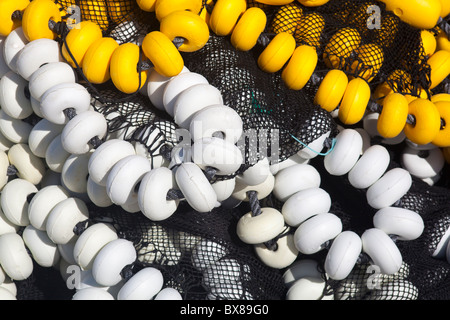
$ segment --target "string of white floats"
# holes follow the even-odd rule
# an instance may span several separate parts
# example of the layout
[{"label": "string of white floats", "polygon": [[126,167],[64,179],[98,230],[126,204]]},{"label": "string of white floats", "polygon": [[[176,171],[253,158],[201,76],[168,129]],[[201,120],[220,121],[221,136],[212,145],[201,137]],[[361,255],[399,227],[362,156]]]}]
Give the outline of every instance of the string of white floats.
[{"label": "string of white floats", "polygon": [[[11,279],[24,280],[32,273],[32,263],[27,247],[36,262],[43,266],[52,266],[59,255],[91,272],[94,282],[103,287],[114,287],[122,281],[121,271],[137,259],[136,250],[130,241],[120,238],[108,223],[98,223],[82,231],[73,247],[74,227],[89,218],[86,201],[90,201],[99,206],[119,205],[127,212],[141,212],[152,221],[167,220],[176,210],[181,201],[187,201],[191,207],[200,212],[208,212],[231,197],[239,201],[250,201],[253,194],[259,201],[271,193],[284,203],[281,213],[273,208],[260,208],[259,212],[250,212],[242,217],[237,226],[237,234],[243,242],[254,245],[257,256],[268,266],[281,269],[289,267],[301,253],[308,255],[326,248],[328,252],[324,268],[331,279],[342,280],[348,276],[363,252],[388,275],[397,273],[402,265],[402,257],[391,236],[401,240],[414,240],[422,234],[423,222],[417,213],[394,205],[409,189],[412,182],[410,173],[406,169],[396,168],[386,172],[390,159],[386,148],[379,145],[366,146],[360,130],[342,129],[332,151],[324,157],[325,169],[332,175],[348,175],[349,183],[357,189],[366,189],[368,204],[379,211],[373,218],[374,228],[368,230],[360,237],[351,231],[343,231],[340,219],[330,212],[331,200],[327,192],[320,188],[320,176],[316,169],[307,163],[322,147],[328,133],[283,163],[272,165],[266,158],[236,177],[211,184],[204,172],[213,167],[215,175],[232,175],[243,165],[243,157],[236,144],[243,132],[242,120],[233,109],[223,105],[222,95],[201,75],[185,69],[176,77],[166,78],[154,72],[150,74],[146,93],[153,104],[173,117],[176,125],[189,131],[192,138],[191,154],[172,151],[172,162],[154,168],[146,155],[138,154],[136,146],[119,136],[107,137],[107,119],[92,108],[89,92],[78,84],[74,71],[59,55],[59,45],[53,40],[41,39],[27,43],[19,27],[1,42],[3,57],[2,63],[0,129],[5,141],[2,167],[6,170],[14,166],[18,178],[7,182],[8,176],[4,180],[1,201],[5,224],[13,231],[0,235],[0,264]],[[162,292],[163,278],[156,268],[145,268],[137,273],[123,285],[117,294],[117,299],[156,298]],[[218,268],[234,268],[238,262],[219,258],[216,262],[200,268],[204,275],[204,285],[211,289],[211,298],[245,296],[244,291],[225,292],[218,282],[211,280]],[[294,290],[289,292],[287,299],[297,299],[310,287],[310,283],[298,280]],[[106,293],[89,287],[89,291],[78,291],[74,299],[105,297]],[[59,183],[45,182],[46,167],[60,175]],[[42,119],[34,126],[22,120],[34,113]],[[167,199],[168,192],[180,190],[182,196]],[[193,255],[194,265],[198,266],[204,252]],[[136,283],[146,283],[145,290],[137,292]],[[180,298],[173,290],[166,298]],[[21,238],[17,233],[18,227],[25,227]],[[276,250],[266,244],[275,240]],[[428,173],[420,175],[424,179],[434,177]],[[18,266],[7,261],[21,261]]]},{"label": "string of white floats", "polygon": [[[87,229],[78,237],[74,232],[75,225],[88,219],[86,175],[89,150],[88,142],[92,137],[105,138],[107,128],[106,119],[90,107],[91,99],[87,90],[77,83],[74,70],[60,58],[58,44],[52,40],[38,40],[27,43],[21,35],[20,28],[2,41],[3,62],[9,69],[4,68],[1,81],[2,93],[2,135],[5,139],[4,154],[8,153],[3,163],[18,177],[8,182],[8,175],[2,186],[2,207],[5,232],[0,237],[2,271],[12,280],[25,280],[33,273],[33,258],[40,266],[49,267],[64,262],[79,266],[81,272],[73,299],[181,299],[180,293],[170,288],[163,288],[163,275],[158,269],[150,267],[140,270],[124,283],[121,273],[125,266],[133,264],[137,258],[137,252],[132,242],[118,237],[116,231],[110,224],[98,223]],[[22,120],[34,112],[42,119],[34,126]],[[55,106],[70,106],[76,114],[68,118],[62,109],[56,112]],[[56,173],[54,181],[45,181],[46,173]],[[92,134],[84,146],[80,141]],[[116,291],[114,296],[108,291],[115,287]],[[4,292],[4,298],[16,298]],[[24,227],[22,235],[17,233],[20,227]],[[61,271],[63,276],[67,268],[67,264]],[[45,170],[47,163],[51,172]],[[9,49],[16,50],[14,56]],[[25,88],[29,90],[28,98]]]},{"label": "string of white floats", "polygon": [[[24,235],[29,235],[28,229],[46,232],[49,242],[58,245],[67,245],[74,237],[73,227],[78,223],[89,218],[85,200],[90,200],[102,206],[121,205],[126,211],[135,212],[140,210],[135,189],[137,181],[133,184],[129,179],[137,178],[142,179],[142,175],[151,171],[150,163],[146,157],[137,155],[133,145],[123,140],[110,139],[103,143],[107,129],[106,119],[90,107],[91,99],[86,89],[76,83],[74,70],[58,56],[58,47],[53,40],[41,40],[28,43],[24,41],[19,45],[11,39],[22,39],[20,27],[5,41],[4,48],[13,47],[21,59],[4,61],[10,70],[6,75],[21,80],[22,88],[15,91],[26,95],[25,88],[29,89],[30,99],[34,99],[35,113],[43,119],[34,127],[21,120],[29,116],[7,118],[24,126],[26,130],[21,130],[23,147],[30,145],[28,152],[34,161],[31,165],[33,177],[28,174],[31,170],[19,161],[13,164],[20,179],[14,179],[4,187],[4,191],[15,190],[15,184],[20,184],[21,195],[19,205],[27,206],[27,210],[7,212],[9,216],[20,226],[25,227]],[[89,252],[77,252],[75,243],[74,258],[91,254],[91,261],[95,252],[96,261],[103,260],[107,262],[92,263],[92,276],[96,283],[105,286],[115,286],[121,278],[120,271],[137,258],[135,250],[130,241],[101,236],[101,231],[97,230],[97,237],[109,240],[100,244],[104,246],[82,244],[77,247]],[[197,185],[212,196],[206,202],[194,192],[187,200],[192,206],[200,211],[211,211],[217,202],[215,192],[198,166],[191,163],[182,163],[178,169],[177,182],[184,190],[184,194],[189,194],[192,182],[197,181]],[[153,178],[140,182],[146,194],[153,191],[160,193],[162,179],[173,181],[172,171],[163,167],[153,171]],[[156,220],[166,218],[176,210],[176,205],[168,214],[166,201],[167,189],[157,206],[152,205],[155,194],[141,196],[149,210],[143,211],[149,215],[166,215],[163,217],[151,216]],[[38,190],[36,186],[42,179],[44,168],[42,157],[54,172],[61,173],[61,185],[51,185]],[[24,279],[32,273],[29,256],[23,250],[23,270],[8,270],[14,279]],[[239,168],[243,161],[241,153],[235,152],[238,160],[231,166],[222,166],[216,174],[231,174]],[[228,117],[232,109],[217,105],[208,112],[219,112],[221,119],[240,120],[235,113]],[[222,147],[219,140],[212,138],[204,141],[216,149]],[[59,219],[63,211],[69,211],[72,215],[66,220]],[[94,153],[89,143],[96,137],[98,145]],[[69,197],[67,189],[78,196],[89,195],[83,199]],[[48,266],[48,261],[43,261],[40,257],[33,255],[34,259],[44,266]],[[27,70],[28,76],[16,73],[18,64],[21,70]],[[36,51],[51,51],[55,53],[36,55]],[[218,103],[222,102],[218,90],[214,88]],[[128,194],[133,193],[130,197],[123,197],[124,189],[128,187]],[[86,271],[89,266],[77,260],[78,264]],[[116,255],[122,257],[121,261],[109,261]],[[193,135],[205,134],[194,128]],[[33,57],[33,66],[28,61],[25,57]],[[32,252],[39,253],[39,248],[34,245]],[[33,133],[47,132],[45,136],[37,134],[34,138]],[[88,182],[77,177],[86,177],[90,173]],[[116,297],[123,297],[123,287]],[[12,105],[6,102],[11,109],[22,106]],[[64,112],[70,106],[71,116]],[[227,140],[220,140],[225,142],[239,150]],[[125,177],[125,184],[118,182]],[[73,260],[69,251],[68,260]],[[21,65],[28,63],[28,69]],[[176,113],[181,117],[187,114]],[[14,198],[4,195],[8,200]],[[56,255],[56,246],[52,246]],[[29,201],[31,193],[34,197]],[[81,237],[76,241],[84,241]],[[87,230],[81,235],[88,234]]]}]

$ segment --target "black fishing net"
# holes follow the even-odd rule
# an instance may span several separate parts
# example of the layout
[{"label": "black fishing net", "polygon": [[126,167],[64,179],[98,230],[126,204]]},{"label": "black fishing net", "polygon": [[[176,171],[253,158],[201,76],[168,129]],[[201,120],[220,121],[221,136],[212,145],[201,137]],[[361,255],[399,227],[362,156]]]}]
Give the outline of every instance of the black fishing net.
[{"label": "black fishing net", "polygon": [[[249,52],[238,51],[231,45],[229,37],[220,37],[211,33],[208,43],[199,51],[182,54],[186,67],[191,71],[204,75],[210,83],[221,91],[225,104],[237,111],[243,120],[245,134],[243,139],[244,164],[236,174],[253,165],[260,157],[267,157],[274,163],[288,159],[316,139],[330,131],[330,138],[336,136],[338,120],[313,103],[315,91],[333,62],[350,76],[368,76],[372,90],[386,81],[394,91],[418,95],[419,88],[429,88],[429,72],[420,39],[420,31],[402,22],[394,15],[386,11],[383,3],[376,1],[332,0],[319,8],[306,8],[295,2],[285,6],[271,6],[248,0],[248,5],[261,7],[268,17],[266,29],[260,42]],[[107,208],[90,207],[90,224],[109,217],[121,237],[134,242],[139,259],[133,267],[131,274],[146,266],[153,266],[162,271],[166,287],[176,288],[185,300],[226,299],[284,300],[288,291],[283,279],[283,271],[268,267],[256,257],[253,246],[244,244],[236,235],[236,224],[240,217],[251,210],[249,203],[230,201],[208,213],[197,213],[184,202],[168,220],[152,222],[140,213],[130,213],[115,205]],[[397,243],[404,260],[403,268],[394,276],[375,275],[368,272],[370,264],[362,259],[346,280],[338,281],[327,280],[325,294],[338,299],[448,299],[450,294],[450,264],[444,260],[433,258],[432,254],[450,223],[448,204],[450,197],[447,184],[448,175],[444,174],[435,187],[415,179],[411,189],[401,200],[401,206],[418,212],[425,222],[424,234],[417,240]],[[108,121],[109,137],[118,137],[142,145],[151,161],[170,161],[170,153],[180,141],[176,126],[170,116],[156,108],[145,95],[138,92],[128,95],[117,91],[111,82],[100,85],[89,84],[78,69],[80,82],[90,90],[93,108],[105,115]],[[81,8],[82,20],[92,20],[100,25],[104,36],[111,36],[120,43],[139,42],[148,32],[159,29],[154,13],[141,11],[135,1],[71,1],[59,0],[63,9],[75,4]],[[279,73],[265,73],[257,65],[257,58],[273,35],[282,31],[292,32],[298,45],[306,44],[316,47],[319,61],[314,75],[303,90],[288,90]],[[310,161],[322,175],[321,187],[329,193],[333,201],[331,212],[342,218],[344,230],[353,230],[359,234],[371,227],[374,210],[367,205],[364,192],[351,187],[345,177],[329,176],[323,167],[323,156]],[[19,297],[24,300],[39,299],[70,298],[72,291],[66,290],[60,274],[37,267],[30,278],[18,283]],[[340,51],[345,45],[339,42],[327,47],[332,37],[343,29],[359,38],[346,40],[367,46],[367,51],[344,53]],[[391,167],[399,166],[396,158],[402,146],[386,146],[391,151]],[[324,250],[313,256],[299,255],[298,259],[316,259],[322,265],[326,254]],[[264,205],[280,208],[281,204],[272,194],[263,200]],[[53,293],[48,287],[51,278],[53,284],[62,284]],[[368,28],[369,23],[380,22],[380,28]],[[405,78],[398,70],[405,72],[411,77]],[[375,288],[369,289],[368,283],[374,284]],[[210,11],[214,1],[208,5]]]},{"label": "black fishing net", "polygon": [[278,300],[284,298],[285,288],[279,272],[262,264],[254,254],[252,248],[242,243],[238,238],[235,231],[237,222],[242,214],[251,210],[245,206],[234,209],[220,207],[207,214],[195,212],[189,206],[183,205],[171,218],[159,223],[155,223],[138,214],[133,217],[127,216],[120,210],[109,210],[106,215],[113,217],[124,237],[135,242],[138,254],[137,269],[147,266],[155,266],[162,271],[166,285],[177,289],[185,299],[194,300]]},{"label": "black fishing net", "polygon": [[285,160],[305,147],[293,138],[294,137],[306,144],[310,143],[330,131],[334,134],[336,133],[336,125],[329,114],[313,103],[309,96],[301,91],[288,90],[278,73],[269,74],[262,71],[255,62],[261,48],[257,47],[251,52],[240,52],[234,49],[227,38],[212,35],[207,45],[202,49],[194,53],[184,54],[186,65],[189,69],[204,75],[212,85],[218,88],[222,93],[224,104],[229,106],[236,110],[243,120],[246,143],[244,144],[246,165],[243,169],[255,163],[256,157],[258,152],[267,157],[274,163]]},{"label": "black fishing net", "polygon": [[[403,22],[391,12],[386,11],[384,3],[377,1],[330,1],[326,4],[315,8],[301,7],[303,15],[294,34],[298,44],[307,44],[315,47],[320,58],[318,70],[325,72],[332,68],[342,69],[349,77],[358,76],[365,79],[374,87],[386,81],[393,91],[418,96],[421,88],[425,89],[429,88],[429,67],[426,62],[426,57],[421,44],[420,30],[413,27]],[[278,25],[279,21],[275,17],[272,21],[272,25]],[[293,19],[286,15],[285,19]]]},{"label": "black fishing net", "polygon": [[[403,266],[395,275],[384,275],[371,268],[370,264],[363,260],[358,264],[347,278],[341,281],[328,280],[329,290],[334,293],[336,299],[360,300],[365,299],[392,300],[448,300],[450,293],[448,289],[450,284],[450,265],[445,259],[432,257],[450,224],[448,204],[450,193],[448,188],[439,184],[432,186],[414,177],[411,189],[400,199],[398,206],[418,213],[422,217],[425,227],[423,233],[418,239],[411,241],[395,240],[403,258]],[[321,173],[323,187],[330,195],[333,201],[331,211],[341,218],[344,230],[351,230],[360,235],[367,229],[373,228],[373,217],[376,211],[367,204],[365,191],[353,188],[345,177],[339,177],[327,175],[321,159],[314,159],[314,165]],[[401,146],[394,147],[386,146],[390,151],[392,160],[389,168],[401,167],[397,161],[396,154],[400,153]],[[326,252],[317,254],[316,259],[323,264]],[[380,291],[380,287],[391,285],[390,289]],[[448,177],[443,177],[439,183],[447,182]]]}]

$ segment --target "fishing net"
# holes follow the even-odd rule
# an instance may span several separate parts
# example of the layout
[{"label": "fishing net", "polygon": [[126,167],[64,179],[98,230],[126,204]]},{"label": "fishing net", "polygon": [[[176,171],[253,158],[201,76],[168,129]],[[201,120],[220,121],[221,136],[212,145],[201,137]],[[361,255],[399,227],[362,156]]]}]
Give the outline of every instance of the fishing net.
[{"label": "fishing net", "polygon": [[[315,47],[321,60],[317,71],[325,72],[332,68],[342,69],[350,77],[361,77],[369,81],[372,88],[386,81],[390,88],[396,92],[418,96],[421,88],[429,89],[429,67],[426,62],[426,57],[421,43],[420,30],[413,27],[403,22],[391,12],[386,11],[383,3],[376,1],[331,1],[324,5],[313,8],[303,7],[295,2],[279,8],[271,22],[271,32],[289,30],[283,25],[284,21],[295,21],[296,11],[301,11],[303,15],[298,22],[299,28],[289,29],[293,33],[298,45],[305,44]],[[297,10],[285,10],[287,6],[295,7]]]},{"label": "fishing net", "polygon": [[[425,228],[422,235],[418,239],[411,241],[395,240],[400,250],[403,258],[403,264],[400,270],[394,275],[384,275],[371,268],[371,265],[363,261],[356,266],[349,277],[341,281],[329,280],[328,284],[336,299],[353,300],[371,299],[386,300],[447,300],[449,296],[448,288],[449,284],[449,264],[445,259],[432,257],[439,243],[449,226],[448,205],[449,189],[439,185],[430,186],[426,183],[418,179],[414,179],[412,187],[400,200],[399,206],[419,213],[424,221]],[[323,175],[322,184],[333,200],[331,212],[339,216],[343,222],[344,230],[351,230],[360,235],[366,230],[373,227],[372,218],[376,211],[367,204],[364,191],[354,189],[345,178],[327,175],[320,160],[313,163]],[[390,168],[400,167],[394,155],[400,151],[391,148],[391,160]],[[325,258],[322,254],[318,254],[317,260],[323,263]],[[448,180],[444,176],[443,180]]]},{"label": "fishing net", "polygon": [[[320,81],[331,67],[339,68],[351,76],[367,77],[372,89],[385,82],[396,92],[418,96],[421,88],[429,91],[429,70],[418,30],[402,22],[378,1],[363,1],[333,0],[317,8],[306,8],[296,2],[283,6],[271,6],[248,0],[248,5],[262,8],[268,17],[265,32],[256,46],[248,52],[237,51],[228,38],[211,34],[207,45],[196,52],[182,53],[186,67],[191,71],[204,75],[210,83],[221,91],[225,104],[237,111],[243,121],[245,135],[240,145],[244,155],[244,164],[236,174],[241,173],[265,156],[275,163],[286,160],[310,143],[329,131],[331,139],[337,135],[339,120],[312,102]],[[184,202],[169,219],[159,222],[150,221],[140,213],[130,213],[117,206],[105,208],[90,206],[90,224],[109,218],[121,237],[133,241],[138,253],[138,261],[129,272],[133,273],[146,266],[156,267],[164,274],[165,287],[177,288],[184,299],[200,300],[213,299],[284,300],[288,289],[283,280],[284,271],[266,266],[256,257],[253,246],[244,244],[236,235],[236,224],[240,217],[251,210],[249,203],[229,200],[209,213],[198,213]],[[448,175],[444,172],[438,185],[431,186],[415,178],[412,188],[401,200],[400,205],[421,214],[425,224],[424,234],[418,239],[406,242],[396,241],[404,260],[402,269],[395,275],[386,276],[368,273],[370,264],[362,259],[346,280],[338,281],[327,279],[322,268],[325,251],[311,256],[299,255],[298,259],[310,258],[318,261],[319,269],[327,283],[324,295],[340,299],[449,299],[450,266],[445,260],[433,258],[432,254],[450,223],[448,201],[450,196],[446,183]],[[176,125],[169,115],[155,107],[141,91],[128,95],[118,91],[111,82],[100,85],[89,84],[79,69],[79,82],[91,92],[93,107],[108,119],[109,137],[118,137],[140,145],[155,167],[170,161],[171,151],[181,142]],[[147,33],[159,27],[154,13],[142,11],[133,0],[107,1],[60,1],[63,9],[75,5],[81,9],[81,19],[94,21],[101,27],[104,36],[111,36],[120,43],[133,42],[138,44]],[[315,73],[303,90],[289,90],[278,73],[265,73],[257,66],[257,58],[274,34],[287,30],[293,34],[298,45],[306,44],[316,47],[319,59]],[[345,177],[330,176],[323,167],[323,157],[317,157],[310,162],[322,175],[321,187],[330,193],[333,203],[331,211],[342,219],[345,230],[352,230],[359,234],[372,227],[373,209],[368,206],[363,190],[352,188]],[[21,299],[37,299],[70,298],[72,292],[65,288],[60,274],[37,267],[31,278],[17,283]],[[336,34],[343,30],[349,44],[365,45],[366,50],[341,52],[345,46]],[[397,157],[402,147],[386,145],[391,153],[391,167],[399,166]],[[279,208],[283,205],[270,194],[263,202],[268,206]],[[59,289],[49,294],[48,279],[55,279]],[[382,288],[369,289],[369,282]],[[369,24],[381,23],[379,28],[372,28]],[[210,11],[215,1],[205,4]]]}]

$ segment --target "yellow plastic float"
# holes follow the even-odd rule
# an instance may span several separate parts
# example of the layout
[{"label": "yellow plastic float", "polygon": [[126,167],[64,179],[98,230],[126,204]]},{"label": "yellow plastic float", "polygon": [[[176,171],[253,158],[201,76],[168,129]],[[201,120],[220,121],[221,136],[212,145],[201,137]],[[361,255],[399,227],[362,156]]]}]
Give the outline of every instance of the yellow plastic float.
[{"label": "yellow plastic float", "polygon": [[385,138],[393,138],[399,135],[403,130],[405,126],[408,114],[408,101],[402,94],[398,93],[391,93],[383,100],[382,107],[380,114],[377,121],[377,130],[380,135]]},{"label": "yellow plastic float", "polygon": [[[143,40],[142,46],[143,56],[139,46],[131,43],[120,45],[112,38],[102,38],[102,31],[109,27],[109,22],[118,23],[128,14],[132,4],[131,0],[123,6],[98,0],[79,0],[78,4],[82,12],[82,22],[79,27],[71,29],[66,38],[66,43],[62,48],[62,55],[72,67],[76,67],[75,60],[82,69],[84,75],[88,81],[97,84],[103,83],[111,79],[117,89],[125,93],[134,93],[146,83],[148,70],[138,69],[139,63],[148,58],[153,65],[154,69],[164,76],[171,77],[180,73],[185,65],[179,51],[191,52],[199,49],[205,45],[209,38],[209,28],[204,19],[189,9],[181,10],[167,14],[160,22],[161,31],[150,32]],[[35,0],[29,2],[6,0],[1,3],[4,13],[19,11],[23,11],[22,24],[26,36],[29,41],[45,38],[55,39],[57,35],[49,27],[50,19],[55,23],[60,22],[63,15],[59,5],[50,0]],[[14,22],[12,18],[8,20],[6,16],[0,27],[5,36],[14,28],[20,25],[20,21]],[[167,12],[169,2],[158,0],[160,12]],[[151,11],[153,6],[150,1],[139,1],[138,5]],[[195,8],[196,1],[179,0],[179,5],[189,4],[190,8]],[[175,37],[183,40],[178,49],[172,41]],[[234,2],[246,6],[246,1]],[[111,10],[107,10],[107,6],[111,6]]]},{"label": "yellow plastic float", "polygon": [[210,17],[209,6],[213,6],[214,2],[214,0],[206,0],[206,2],[202,8],[199,14],[199,15],[208,25],[209,27],[210,21]]},{"label": "yellow plastic float", "polygon": [[440,0],[411,0],[407,1],[403,0],[382,0],[380,1],[386,4],[386,9],[392,12],[404,22],[419,29],[432,29],[436,25],[441,14],[441,5]]},{"label": "yellow plastic float", "polygon": [[434,103],[439,113],[442,120],[442,124],[438,133],[436,137],[432,141],[433,144],[439,147],[450,147],[450,101],[438,101]]},{"label": "yellow plastic float", "polygon": [[360,46],[361,41],[361,37],[358,31],[354,28],[349,27],[345,27],[337,31],[330,39],[326,45],[324,51],[323,55],[323,59],[328,68],[340,68],[342,59],[348,58],[353,51]]},{"label": "yellow plastic float", "polygon": [[57,35],[49,27],[49,20],[53,20],[55,22],[61,21],[61,15],[58,7],[53,1],[49,0],[33,0],[28,6],[25,10],[23,14],[22,21],[22,26],[25,36],[29,42],[31,41],[43,38],[51,39],[55,39]]},{"label": "yellow plastic float", "polygon": [[424,49],[424,52],[426,56],[430,56],[434,54],[436,50],[437,46],[437,41],[434,35],[435,34],[428,30],[422,30],[421,33],[421,39],[422,45]]},{"label": "yellow plastic float", "polygon": [[449,38],[445,32],[442,29],[438,28],[437,27],[438,33],[436,37],[436,51],[443,50],[449,51],[450,53],[450,42]]},{"label": "yellow plastic float", "polygon": [[94,42],[88,49],[84,57],[82,67],[83,73],[89,82],[96,84],[101,84],[107,82],[110,78],[110,73],[109,71],[111,59],[113,52],[117,49],[119,45],[115,39],[107,37],[104,37]]},{"label": "yellow plastic float", "polygon": [[450,103],[450,94],[446,93],[439,93],[432,96],[431,97],[431,101],[434,103],[441,101],[449,101]]},{"label": "yellow plastic float", "polygon": [[450,13],[450,1],[446,0],[440,0],[441,7],[441,11],[440,15],[442,18],[446,18]]},{"label": "yellow plastic float", "polygon": [[256,44],[260,35],[264,31],[267,21],[267,17],[264,11],[257,7],[251,7],[246,10],[237,23],[232,32],[230,40],[233,46],[238,50],[243,51],[247,51],[253,48]]},{"label": "yellow plastic float", "polygon": [[363,117],[367,106],[370,99],[371,92],[370,88],[368,84],[364,79],[359,78],[355,78],[350,80],[347,86],[340,104],[338,111],[338,117],[343,124],[350,125],[354,124],[360,121]]},{"label": "yellow plastic float", "polygon": [[442,82],[450,73],[450,52],[445,50],[439,50],[432,55],[428,60],[428,63],[431,68],[431,73],[430,78],[431,82],[430,89],[434,88]]},{"label": "yellow plastic float", "polygon": [[206,23],[199,15],[187,10],[179,10],[168,14],[160,21],[160,31],[164,33],[172,42],[176,37],[180,37],[184,39],[183,43],[177,49],[184,52],[192,52],[201,49],[207,42],[209,38],[209,29]]},{"label": "yellow plastic float", "polygon": [[294,33],[294,37],[298,45],[302,44],[306,44],[316,48],[320,48],[322,35],[325,25],[325,21],[323,17],[320,13],[313,12],[304,15],[300,20]]},{"label": "yellow plastic float", "polygon": [[133,8],[133,1],[136,1],[134,0],[123,0],[119,2],[114,1],[110,1],[106,2],[108,10],[108,15],[111,22],[115,24],[118,24],[126,20],[128,15],[132,12]]},{"label": "yellow plastic float", "polygon": [[271,26],[271,32],[275,33],[286,32],[292,34],[294,33],[300,20],[301,20],[303,12],[302,8],[294,2],[281,6],[276,13],[272,21]]},{"label": "yellow plastic float", "polygon": [[414,143],[421,145],[424,145],[432,142],[436,138],[441,126],[441,120],[439,112],[434,103],[429,100],[421,98],[418,98],[409,103],[408,108],[408,114],[412,115],[415,120],[412,124],[406,122],[404,129],[405,136]]},{"label": "yellow plastic float", "polygon": [[315,7],[323,5],[329,2],[329,0],[296,0],[300,3],[305,6],[310,7]]},{"label": "yellow plastic float", "polygon": [[290,3],[294,1],[295,0],[255,0],[256,2],[267,5],[278,6],[285,5]]},{"label": "yellow plastic float", "polygon": [[22,21],[17,19],[13,19],[12,15],[16,11],[23,12],[27,7],[30,3],[29,0],[5,0],[0,2],[0,36],[7,36],[14,30],[22,25]]},{"label": "yellow plastic float", "polygon": [[146,57],[151,61],[154,66],[154,69],[160,74],[167,77],[172,77],[180,73],[183,68],[184,64],[183,58],[171,40],[166,35],[159,31],[153,31],[148,34],[145,37],[142,44],[142,49]]},{"label": "yellow plastic float", "polygon": [[311,77],[317,65],[318,60],[318,56],[315,48],[311,46],[307,45],[299,45],[294,51],[289,61],[282,71],[281,76],[284,82],[288,88],[295,90],[299,90],[303,88],[307,83]]},{"label": "yellow plastic float", "polygon": [[362,45],[355,49],[355,53],[357,57],[357,60],[353,62],[349,69],[350,73],[355,75],[361,77],[369,82],[371,82],[378,73],[382,66],[384,62],[384,55],[383,51],[381,47],[374,43],[368,43]]},{"label": "yellow plastic float", "polygon": [[318,105],[322,108],[329,112],[331,112],[337,108],[343,96],[348,84],[348,78],[345,72],[341,70],[337,69],[333,69],[328,71],[320,84],[318,89],[315,95],[314,103]]},{"label": "yellow plastic float", "polygon": [[285,32],[281,32],[276,35],[264,49],[258,58],[257,63],[260,68],[264,71],[270,73],[276,72],[282,69],[293,53],[296,47],[296,43],[294,37],[290,34]]},{"label": "yellow plastic float", "polygon": [[[62,55],[72,67],[76,68],[76,63],[80,66],[82,66],[84,57],[87,51],[92,44],[96,41],[102,38],[102,32],[99,26],[93,22],[89,21],[82,21],[78,28],[73,28],[67,35],[66,39],[66,43],[62,45]],[[75,60],[72,59],[71,54]]]},{"label": "yellow plastic float", "polygon": [[246,0],[218,0],[215,4],[211,13],[209,21],[209,25],[211,29],[216,35],[221,36],[226,36],[232,33],[234,27],[242,14],[246,11],[247,7]]},{"label": "yellow plastic float", "polygon": [[140,58],[140,49],[138,45],[130,43],[126,43],[119,46],[113,53],[111,57],[110,71],[111,79],[116,87],[116,88],[125,93],[130,94],[135,92],[142,88],[146,81],[148,72],[147,70],[140,72],[136,69]]},{"label": "yellow plastic float", "polygon": [[195,14],[199,14],[202,8],[202,0],[157,0],[155,4],[155,8],[154,9],[157,20],[160,21],[165,17],[171,13],[177,11],[189,11]]},{"label": "yellow plastic float", "polygon": [[405,93],[404,96],[407,100],[409,104],[411,102],[414,100],[419,98],[428,99],[428,94],[426,90],[422,88],[421,88],[417,94],[417,91],[414,95],[410,93]]},{"label": "yellow plastic float", "polygon": [[156,0],[136,0],[136,2],[140,9],[147,12],[155,12]]}]

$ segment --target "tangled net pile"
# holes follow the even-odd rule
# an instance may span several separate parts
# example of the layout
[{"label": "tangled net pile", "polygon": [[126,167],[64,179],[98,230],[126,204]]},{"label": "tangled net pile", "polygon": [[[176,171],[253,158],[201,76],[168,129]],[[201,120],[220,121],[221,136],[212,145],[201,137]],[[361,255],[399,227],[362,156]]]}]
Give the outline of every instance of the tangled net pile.
[{"label": "tangled net pile", "polygon": [[[287,5],[267,5],[251,0],[246,5],[263,9],[267,17],[267,24],[256,46],[248,51],[235,50],[228,36],[219,36],[211,32],[207,44],[198,51],[182,53],[185,65],[191,71],[202,75],[222,93],[224,104],[234,109],[242,119],[245,132],[254,132],[242,143],[244,163],[235,175],[240,174],[255,164],[260,156],[266,156],[275,164],[291,159],[300,150],[328,132],[330,140],[338,135],[340,126],[345,126],[340,120],[313,102],[320,84],[331,67],[342,69],[350,77],[370,76],[369,86],[373,93],[385,82],[395,92],[418,97],[424,94],[428,98],[449,89],[445,81],[431,90],[430,69],[421,37],[421,30],[401,21],[380,2],[361,0],[333,0],[319,7],[306,7],[295,1]],[[89,204],[89,224],[110,219],[122,238],[132,241],[138,254],[133,273],[147,266],[158,268],[164,276],[164,287],[174,287],[185,300],[226,299],[285,300],[289,286],[285,273],[289,268],[278,269],[267,266],[256,256],[253,246],[242,242],[236,234],[236,226],[240,218],[252,209],[250,202],[226,201],[209,213],[197,212],[186,203],[181,203],[176,212],[166,220],[153,222],[140,213],[130,213],[115,205],[104,208]],[[442,170],[438,180],[431,184],[414,176],[412,187],[401,199],[399,206],[417,212],[424,220],[424,231],[420,237],[411,241],[396,241],[403,258],[402,268],[395,275],[380,275],[382,288],[369,288],[367,284],[375,278],[369,271],[370,261],[360,261],[345,280],[331,280],[323,269],[326,250],[310,255],[299,254],[295,263],[314,259],[325,284],[321,298],[360,300],[365,299],[418,299],[423,300],[450,299],[450,265],[444,258],[432,256],[450,226],[450,196],[447,164]],[[97,85],[88,82],[78,67],[79,82],[90,91],[93,108],[104,115],[108,122],[108,136],[121,135],[124,140],[142,144],[152,162],[170,161],[170,152],[178,145],[177,126],[169,115],[155,107],[143,93],[126,94],[117,90],[111,82]],[[294,21],[299,10],[312,19],[306,26],[312,28],[307,33],[312,35],[319,26],[318,37],[296,37],[297,46],[305,44],[315,47],[319,59],[311,78],[301,90],[287,88],[280,71],[269,73],[262,70],[257,64],[258,57],[273,37],[288,27],[282,21]],[[139,43],[146,34],[160,27],[154,13],[142,11],[134,0],[76,1],[58,0],[63,9],[75,4],[81,8],[82,20],[92,21],[99,25],[104,35],[112,37],[119,43]],[[321,174],[321,187],[329,193],[333,201],[330,212],[342,219],[344,229],[353,231],[360,235],[372,226],[372,218],[376,211],[367,204],[364,191],[353,188],[346,178],[329,175],[324,167],[322,155],[309,161]],[[36,265],[34,271],[28,279],[16,282],[18,299],[29,300],[56,299],[70,299],[73,294],[58,271]],[[369,50],[369,56],[354,54],[333,61],[341,45],[326,48],[331,38],[344,27],[358,30],[361,44],[375,44],[377,49]],[[402,167],[401,156],[405,143],[389,144],[379,136],[372,136],[372,144],[384,144],[392,157],[388,168]],[[227,258],[211,273],[206,274],[196,266],[196,259],[216,261],[221,256]],[[381,27],[369,29],[367,23],[374,13],[366,9],[375,4],[381,11]],[[281,210],[282,203],[271,194],[260,202]],[[204,7],[211,12],[215,1],[204,1]],[[255,147],[264,148],[265,154],[254,154]],[[362,128],[362,121],[348,127]],[[371,103],[376,104],[380,97],[372,97]],[[221,175],[220,179],[230,179],[234,177]],[[399,69],[411,76],[406,79]],[[439,33],[437,27],[430,32]]]}]

